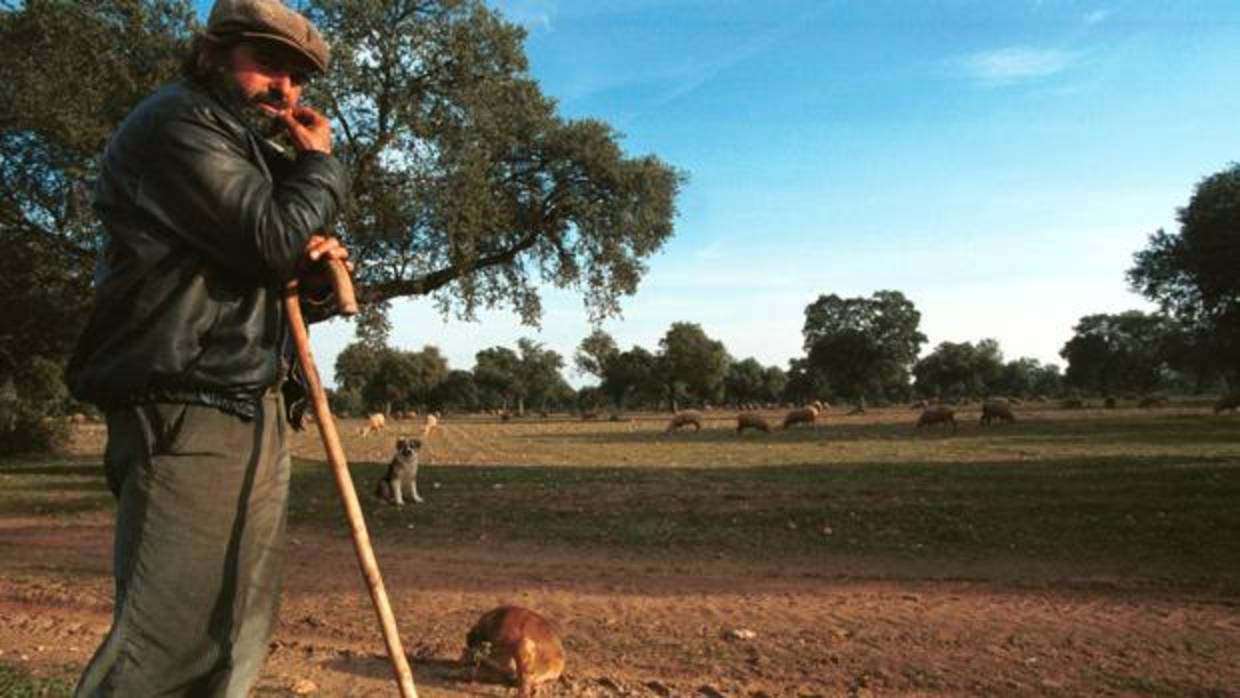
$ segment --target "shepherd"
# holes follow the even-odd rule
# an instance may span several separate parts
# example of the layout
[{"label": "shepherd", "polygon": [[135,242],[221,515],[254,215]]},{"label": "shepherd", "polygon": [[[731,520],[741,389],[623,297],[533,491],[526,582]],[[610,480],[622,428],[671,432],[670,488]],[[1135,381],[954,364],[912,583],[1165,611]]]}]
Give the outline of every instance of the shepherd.
[{"label": "shepherd", "polygon": [[[299,102],[308,80],[328,69],[329,47],[307,18],[276,0],[217,0],[203,32],[192,39],[180,79],[148,96],[128,115],[107,145],[92,202],[105,233],[96,274],[94,308],[69,365],[67,378],[75,397],[105,411],[108,431],[103,470],[118,502],[114,551],[115,594],[112,626],[79,679],[75,697],[152,696],[241,697],[249,694],[268,653],[281,586],[290,468],[287,425],[299,428],[305,405],[304,373],[296,357],[282,297],[292,281],[313,308],[331,308],[324,263],[344,263],[350,253],[336,238],[317,231],[330,231],[349,190],[345,168],[332,154],[331,124],[323,115]],[[291,145],[295,157],[285,158],[268,142],[278,135]]]}]

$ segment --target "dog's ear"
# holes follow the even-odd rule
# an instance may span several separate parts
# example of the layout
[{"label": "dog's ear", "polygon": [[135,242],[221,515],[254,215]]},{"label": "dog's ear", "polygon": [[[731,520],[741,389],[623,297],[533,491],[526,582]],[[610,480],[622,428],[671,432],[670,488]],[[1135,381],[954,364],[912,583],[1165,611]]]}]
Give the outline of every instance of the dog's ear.
[{"label": "dog's ear", "polygon": [[406,442],[406,439],[398,438],[395,446],[397,450],[402,449]]},{"label": "dog's ear", "polygon": [[422,445],[421,439],[413,438],[409,440],[411,444],[414,449],[421,449]]}]

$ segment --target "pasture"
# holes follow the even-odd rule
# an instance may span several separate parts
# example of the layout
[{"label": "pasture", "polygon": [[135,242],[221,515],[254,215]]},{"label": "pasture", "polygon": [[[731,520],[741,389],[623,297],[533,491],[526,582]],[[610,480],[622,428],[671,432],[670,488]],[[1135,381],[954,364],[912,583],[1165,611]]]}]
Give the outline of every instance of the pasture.
[{"label": "pasture", "polygon": [[[913,427],[919,412],[889,407],[854,416],[828,411],[815,425],[737,435],[734,410],[706,411],[703,429],[665,433],[667,414],[632,414],[622,421],[446,415],[424,445],[418,486],[426,502],[397,509],[371,496],[398,435],[420,435],[422,420],[390,421],[385,432],[362,437],[360,420],[342,420],[340,428],[421,696],[504,695],[501,686],[465,684],[456,665],[465,631],[480,612],[503,601],[528,605],[561,622],[569,655],[566,681],[546,691],[548,695],[825,696],[884,695],[1236,695],[1240,674],[1240,419],[1181,402],[1159,409],[1064,410],[1049,406],[1020,406],[1015,423],[979,426],[977,406],[959,409],[960,427]],[[97,468],[102,426],[78,426],[71,453],[54,459],[0,462],[0,696],[7,681],[35,695],[58,695],[106,628],[110,601],[110,499]],[[322,696],[390,695],[381,644],[315,430],[296,434],[286,593],[277,642],[261,683],[263,695],[292,695],[311,686]]]}]

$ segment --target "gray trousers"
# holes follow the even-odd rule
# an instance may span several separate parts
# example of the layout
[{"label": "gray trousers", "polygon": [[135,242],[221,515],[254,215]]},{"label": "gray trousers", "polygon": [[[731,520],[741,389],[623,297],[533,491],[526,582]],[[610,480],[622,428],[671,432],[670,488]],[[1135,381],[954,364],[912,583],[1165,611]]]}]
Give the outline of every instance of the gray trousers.
[{"label": "gray trousers", "polygon": [[74,698],[119,697],[245,698],[250,692],[268,652],[281,589],[290,466],[283,406],[278,389],[263,397],[257,417],[250,422],[209,407],[180,404],[158,404],[114,411],[107,415],[108,438],[104,461],[108,482],[118,501],[114,549],[115,598],[112,627],[81,677]]}]

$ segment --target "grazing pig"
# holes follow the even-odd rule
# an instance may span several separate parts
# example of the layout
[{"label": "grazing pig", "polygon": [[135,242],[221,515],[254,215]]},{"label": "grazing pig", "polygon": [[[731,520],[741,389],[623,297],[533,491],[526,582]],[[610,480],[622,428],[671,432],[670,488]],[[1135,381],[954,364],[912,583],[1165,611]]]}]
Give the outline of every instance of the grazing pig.
[{"label": "grazing pig", "polygon": [[1013,422],[1015,418],[1010,406],[1007,402],[998,400],[986,400],[982,406],[982,413],[980,421],[982,425],[989,425],[992,421],[997,420],[1005,422]]},{"label": "grazing pig", "polygon": [[664,433],[670,433],[675,431],[684,426],[693,426],[697,432],[702,428],[703,417],[700,413],[694,410],[684,410],[674,414],[666,428]]},{"label": "grazing pig", "polygon": [[558,679],[564,670],[565,656],[561,639],[553,623],[531,610],[515,606],[503,606],[487,611],[467,633],[466,646],[460,661],[472,667],[471,681],[476,680],[480,668],[484,666],[507,680],[515,681],[520,698],[532,697],[539,684]]},{"label": "grazing pig", "polygon": [[785,415],[782,424],[782,429],[787,429],[798,424],[814,424],[818,415],[819,411],[817,407],[812,405],[805,407],[792,410]]},{"label": "grazing pig", "polygon": [[921,414],[916,425],[919,428],[923,426],[930,426],[940,424],[951,424],[953,431],[957,430],[957,426],[954,410],[945,406],[940,405],[930,407],[924,410]]},{"label": "grazing pig", "polygon": [[738,434],[743,432],[746,428],[752,428],[768,434],[771,430],[771,426],[762,416],[750,413],[743,413],[737,416],[738,425],[737,430]]},{"label": "grazing pig", "polygon": [[386,420],[383,413],[372,413],[367,418],[367,424],[362,427],[359,434],[364,437],[374,433],[378,433],[386,428]]}]

